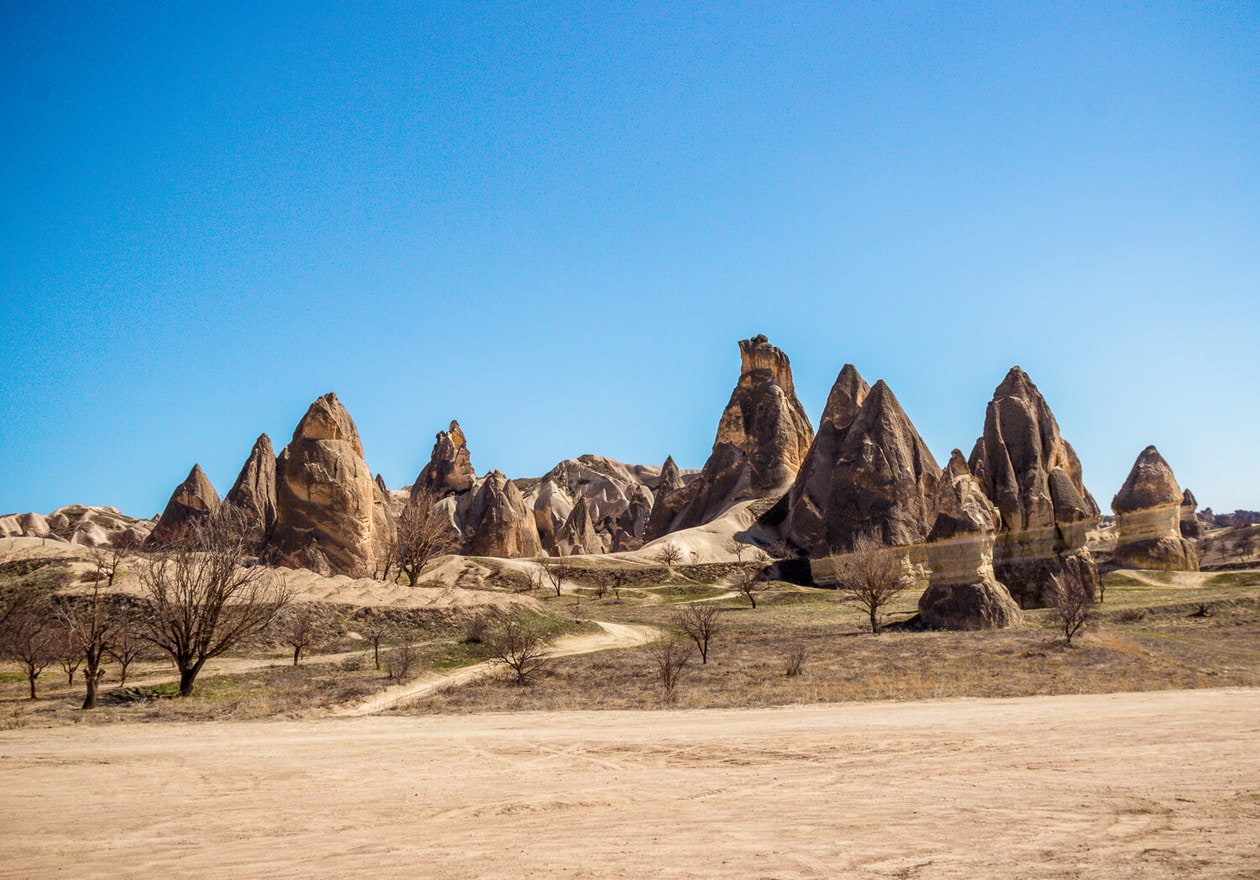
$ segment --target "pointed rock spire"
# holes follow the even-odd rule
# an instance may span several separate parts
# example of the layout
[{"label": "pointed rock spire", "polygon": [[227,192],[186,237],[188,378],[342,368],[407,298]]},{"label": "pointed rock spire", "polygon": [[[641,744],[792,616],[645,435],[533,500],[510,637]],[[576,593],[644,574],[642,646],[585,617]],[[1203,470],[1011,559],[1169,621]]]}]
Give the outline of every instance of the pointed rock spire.
[{"label": "pointed rock spire", "polygon": [[198,463],[194,465],[187,477],[174,491],[147,541],[150,545],[159,545],[179,538],[190,528],[214,515],[219,509],[221,502],[220,497]]},{"label": "pointed rock spire", "polygon": [[224,499],[224,503],[241,512],[245,519],[249,538],[259,545],[263,544],[270,535],[276,521],[276,458],[269,436],[264,432],[257,439],[235,482]]},{"label": "pointed rock spire", "polygon": [[1140,453],[1124,484],[1112,501],[1119,535],[1113,558],[1116,563],[1131,568],[1183,571],[1199,571],[1199,559],[1194,546],[1183,537],[1181,528],[1184,494],[1178,485],[1171,468],[1154,446],[1148,446]]},{"label": "pointed rock spire", "polygon": [[484,479],[472,497],[464,517],[465,552],[471,555],[510,558],[540,556],[542,549],[534,514],[526,504],[519,490],[499,470],[493,470]]},{"label": "pointed rock spire", "polygon": [[596,533],[590,516],[587,502],[585,496],[579,496],[568,518],[556,534],[555,543],[557,555],[566,556],[603,552],[602,544]]},{"label": "pointed rock spire", "polygon": [[413,484],[411,491],[413,498],[423,490],[440,497],[466,492],[473,488],[476,478],[467,446],[465,435],[457,421],[452,420],[447,431],[437,433],[429,462],[424,467]]}]

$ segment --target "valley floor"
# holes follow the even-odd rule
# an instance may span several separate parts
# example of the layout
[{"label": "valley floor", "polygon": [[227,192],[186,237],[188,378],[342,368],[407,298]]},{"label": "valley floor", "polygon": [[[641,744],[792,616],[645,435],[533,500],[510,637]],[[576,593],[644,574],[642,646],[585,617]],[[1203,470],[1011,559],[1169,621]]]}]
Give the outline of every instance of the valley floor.
[{"label": "valley floor", "polygon": [[309,719],[294,721],[82,725],[0,731],[0,822],[5,838],[2,877],[373,878],[759,878],[1260,877],[1260,689],[1235,688],[1093,695],[830,704],[747,710],[619,711]]}]

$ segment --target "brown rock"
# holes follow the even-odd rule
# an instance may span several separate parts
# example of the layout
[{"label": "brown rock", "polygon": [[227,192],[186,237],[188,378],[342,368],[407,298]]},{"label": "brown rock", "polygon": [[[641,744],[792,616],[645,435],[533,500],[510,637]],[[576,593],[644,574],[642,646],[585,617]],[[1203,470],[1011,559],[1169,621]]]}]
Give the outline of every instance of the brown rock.
[{"label": "brown rock", "polygon": [[266,543],[274,528],[276,520],[276,458],[269,436],[264,433],[258,437],[235,482],[223,502],[230,505],[244,517],[249,539],[259,546]]},{"label": "brown rock", "polygon": [[[585,455],[563,461],[540,479],[513,481],[522,491],[526,504],[533,509],[543,548],[550,553],[560,552],[564,555],[607,552],[619,536],[622,546],[642,541],[654,500],[649,485],[659,484],[661,476],[656,467],[624,464],[601,456]],[[584,501],[593,527],[594,541],[583,539],[576,545],[558,551],[561,529],[569,519],[579,499]]]},{"label": "brown rock", "polygon": [[1001,515],[1001,525],[994,551],[996,576],[1023,608],[1049,606],[1060,587],[1095,595],[1098,571],[1085,545],[1088,530],[1098,522],[1098,507],[1083,484],[1080,462],[1073,449],[1061,436],[1054,416],[1037,388],[1019,367],[1013,367],[996,390],[986,412],[984,431],[970,456],[970,468]]},{"label": "brown rock", "polygon": [[476,478],[464,434],[457,421],[452,420],[447,431],[437,433],[430,460],[421,471],[412,487],[413,496],[424,489],[439,497],[467,492],[474,488]]},{"label": "brown rock", "polygon": [[978,480],[971,475],[961,452],[955,449],[939,483],[934,502],[935,517],[927,547],[930,571],[928,588],[918,601],[919,615],[924,625],[934,629],[972,630],[1008,627],[1022,622],[1022,613],[1005,586],[995,578],[992,553],[1000,517]]},{"label": "brown rock", "polygon": [[494,470],[489,473],[472,495],[462,519],[464,540],[464,552],[470,555],[509,558],[541,556],[542,549],[533,513],[526,504],[519,490],[501,472]]},{"label": "brown rock", "polygon": [[710,458],[697,479],[661,498],[660,494],[647,530],[647,540],[711,521],[737,502],[780,497],[789,487],[814,437],[806,412],[795,395],[788,357],[761,336],[739,342],[741,357],[741,375],[721,418]]},{"label": "brown rock", "polygon": [[[930,518],[941,470],[892,392],[881,379],[867,394],[860,376],[850,368],[842,373],[829,400],[827,446],[819,448],[810,463],[810,472],[792,488],[798,504],[789,511],[788,539],[815,557],[847,549],[860,532],[875,531],[887,545],[907,545],[924,541],[931,527]],[[852,406],[860,400],[860,404],[851,418]]]},{"label": "brown rock", "polygon": [[555,545],[557,555],[566,556],[603,552],[604,548],[601,539],[597,535],[589,513],[586,498],[579,496],[568,518],[556,534]]},{"label": "brown rock", "polygon": [[1183,538],[1190,540],[1195,540],[1201,537],[1203,532],[1203,527],[1197,516],[1197,501],[1191,490],[1187,488],[1184,492],[1181,506],[1179,527]]},{"label": "brown rock", "polygon": [[217,511],[221,503],[220,497],[199,465],[195,464],[187,477],[173,492],[163,512],[148,539],[150,545],[160,545],[179,538],[192,526],[207,519]]},{"label": "brown rock", "polygon": [[1125,483],[1111,503],[1116,517],[1118,536],[1113,561],[1119,565],[1132,568],[1183,571],[1199,571],[1199,560],[1194,546],[1181,535],[1183,492],[1177,484],[1173,471],[1154,446],[1148,446],[1138,457]]},{"label": "brown rock", "polygon": [[685,482],[677,465],[672,456],[668,456],[662,467],[659,479],[654,490],[654,499],[659,499],[672,492],[682,488]]},{"label": "brown rock", "polygon": [[333,393],[314,401],[278,459],[276,478],[276,522],[270,544],[285,562],[355,576],[371,576],[382,561],[392,523],[387,514],[387,500],[373,479],[365,461],[359,435],[351,417]]}]

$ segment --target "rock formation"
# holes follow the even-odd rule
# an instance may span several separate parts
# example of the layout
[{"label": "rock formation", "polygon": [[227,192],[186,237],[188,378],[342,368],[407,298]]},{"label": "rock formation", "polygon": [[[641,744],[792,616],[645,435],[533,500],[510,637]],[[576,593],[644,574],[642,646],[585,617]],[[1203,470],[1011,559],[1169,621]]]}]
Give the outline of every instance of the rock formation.
[{"label": "rock formation", "polygon": [[816,557],[848,548],[858,534],[872,530],[887,544],[906,545],[924,541],[931,527],[931,514],[941,470],[889,387],[881,380],[870,390],[854,369],[847,364],[833,386],[817,438],[790,492],[786,535],[791,542]]},{"label": "rock formation", "polygon": [[934,522],[928,538],[927,553],[930,567],[929,586],[918,602],[920,620],[929,628],[969,630],[1007,627],[1022,621],[1022,613],[1004,585],[996,580],[993,565],[993,549],[1000,517],[980,483],[970,472],[961,452],[955,449],[939,483],[934,500]]},{"label": "rock formation", "polygon": [[654,495],[657,500],[676,490],[683,488],[685,482],[679,469],[672,456],[667,456],[666,460],[662,466],[659,479],[654,490]]},{"label": "rock formation", "polygon": [[1118,537],[1112,560],[1119,565],[1133,568],[1184,571],[1199,571],[1199,560],[1194,546],[1182,536],[1180,529],[1183,495],[1170,467],[1154,446],[1148,446],[1139,455],[1123,486],[1111,503],[1116,517]]},{"label": "rock formation", "polygon": [[472,555],[510,558],[539,556],[543,553],[533,513],[526,504],[519,490],[501,472],[494,470],[488,474],[473,494],[463,515],[463,552]]},{"label": "rock formation", "polygon": [[225,497],[224,503],[230,505],[244,517],[248,536],[258,546],[265,544],[271,535],[276,519],[276,458],[269,436],[264,433],[258,437],[234,484]]},{"label": "rock formation", "polygon": [[1192,541],[1202,537],[1203,527],[1196,514],[1197,506],[1197,501],[1191,490],[1187,488],[1183,493],[1180,515],[1180,522],[1179,526],[1182,537]]},{"label": "rock formation", "polygon": [[199,465],[195,464],[186,479],[175,489],[157,523],[148,538],[148,543],[155,546],[167,543],[182,536],[191,527],[209,518],[219,509],[221,502],[220,497]]},{"label": "rock formation", "polygon": [[1097,593],[1097,569],[1085,545],[1087,530],[1098,522],[1098,506],[1083,485],[1080,462],[1071,446],[1062,438],[1055,418],[1035,385],[1019,367],[1013,367],[996,390],[987,408],[983,435],[977,442],[969,460],[970,468],[999,512],[1002,521],[994,553],[996,575],[1023,608],[1049,606],[1059,588]]},{"label": "rock formation", "polygon": [[657,500],[646,534],[650,540],[676,530],[697,526],[712,520],[739,501],[776,498],[787,491],[813,440],[813,431],[807,416],[795,394],[788,356],[759,336],[740,342],[741,374],[720,421],[711,455],[697,479]]},{"label": "rock formation", "polygon": [[567,556],[603,552],[605,548],[592,523],[585,497],[579,496],[568,518],[556,533],[555,542],[556,555]]},{"label": "rock formation", "polygon": [[287,562],[320,571],[370,577],[382,561],[392,524],[386,512],[387,499],[377,486],[364,459],[362,445],[353,420],[334,394],[330,393],[313,402],[277,461],[276,521],[270,546]]},{"label": "rock formation", "polygon": [[430,460],[421,471],[412,487],[412,497],[425,489],[434,496],[441,497],[467,492],[474,488],[476,478],[464,434],[457,421],[452,420],[447,431],[437,433]]},{"label": "rock formation", "polygon": [[[534,513],[542,546],[548,553],[557,553],[561,528],[566,524],[579,500],[584,500],[593,529],[594,540],[584,538],[560,551],[564,555],[607,552],[612,549],[630,549],[642,543],[653,502],[652,490],[661,484],[664,471],[653,466],[629,465],[600,456],[584,455],[576,459],[565,459],[540,479],[514,481]],[[682,477],[675,467],[674,476],[682,485]]]}]

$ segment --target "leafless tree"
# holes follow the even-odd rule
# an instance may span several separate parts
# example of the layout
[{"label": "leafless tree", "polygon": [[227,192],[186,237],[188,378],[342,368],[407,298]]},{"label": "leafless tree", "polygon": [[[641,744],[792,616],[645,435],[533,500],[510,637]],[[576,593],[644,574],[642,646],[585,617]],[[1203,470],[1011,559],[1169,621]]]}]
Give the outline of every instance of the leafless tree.
[{"label": "leafless tree", "polygon": [[30,700],[37,699],[36,682],[40,674],[49,666],[58,660],[61,646],[60,642],[61,636],[57,623],[48,612],[23,611],[9,617],[4,626],[2,655],[11,659],[21,666],[28,680]]},{"label": "leafless tree", "polygon": [[418,659],[418,654],[412,633],[404,631],[393,649],[389,652],[387,660],[389,678],[399,681],[405,681],[410,677],[412,668]]},{"label": "leafless tree", "polygon": [[750,548],[747,544],[732,536],[725,544],[725,549],[735,556],[737,563],[742,562],[742,555]]},{"label": "leafless tree", "polygon": [[621,590],[627,583],[629,579],[629,572],[623,569],[618,569],[611,572],[610,578],[612,591],[617,602],[621,602]]},{"label": "leafless tree", "polygon": [[[79,597],[65,597],[57,606],[57,611],[65,629],[71,651],[77,651],[83,662],[86,691],[82,709],[87,710],[96,708],[98,687],[104,675],[104,663],[112,648],[116,632],[117,620],[102,589],[102,584],[106,577],[94,581],[87,595]],[[97,573],[102,573],[98,564]]]},{"label": "leafless tree", "polygon": [[299,665],[302,652],[311,645],[316,635],[314,622],[308,610],[300,609],[294,613],[287,615],[282,619],[280,627],[281,636],[285,644],[293,648],[293,666]]},{"label": "leafless tree", "polygon": [[487,644],[492,657],[505,665],[514,675],[514,683],[521,686],[529,684],[544,667],[550,658],[550,650],[545,637],[535,622],[522,613],[518,612],[504,617],[501,623],[491,635]]},{"label": "leafless tree", "polygon": [[[379,538],[379,553],[376,570],[373,576],[379,580],[392,583],[397,583],[397,573],[391,582],[390,576],[399,560],[399,524],[390,515],[389,526]],[[389,508],[387,501],[386,506],[387,512]]]},{"label": "leafless tree", "polygon": [[799,675],[807,655],[806,647],[798,644],[791,647],[787,656],[785,671],[785,675],[789,677],[795,677]]},{"label": "leafless tree", "polygon": [[872,634],[878,634],[880,630],[880,612],[910,585],[904,573],[900,554],[892,548],[885,546],[878,533],[866,530],[855,537],[848,553],[832,557],[832,566],[841,600],[860,608],[867,615]]},{"label": "leafless tree", "polygon": [[772,559],[771,555],[763,548],[758,547],[753,551],[752,560],[762,565],[768,564]]},{"label": "leafless tree", "polygon": [[383,640],[388,637],[391,631],[389,624],[385,619],[377,617],[371,620],[366,628],[367,637],[371,640],[373,648],[374,668],[379,671],[381,667],[380,654],[380,647]]},{"label": "leafless tree", "polygon": [[109,655],[119,666],[119,686],[125,686],[130,667],[145,655],[148,643],[141,636],[142,625],[131,605],[124,605],[115,612],[115,626],[114,639],[108,649]]},{"label": "leafless tree", "polygon": [[760,573],[754,570],[747,570],[739,573],[735,582],[735,586],[744,597],[749,600],[751,608],[755,609],[757,605],[757,595],[769,588],[770,582],[761,578]]},{"label": "leafless tree", "polygon": [[723,627],[720,617],[720,610],[714,603],[687,603],[675,615],[675,624],[684,634],[694,642],[702,657],[702,665],[707,663],[707,656],[712,642],[721,632]]},{"label": "leafless tree", "polygon": [[196,678],[207,660],[219,656],[244,639],[263,632],[289,600],[289,592],[275,572],[248,559],[249,543],[229,522],[223,523],[216,517],[195,526],[183,540],[171,543],[150,556],[148,565],[139,569],[140,580],[150,609],[144,638],[172,658],[180,674],[179,696],[190,696]]},{"label": "leafless tree", "polygon": [[1078,585],[1057,584],[1052,594],[1052,616],[1063,633],[1066,645],[1070,646],[1076,634],[1093,621],[1095,614],[1094,602],[1087,589]]},{"label": "leafless tree", "polygon": [[440,498],[431,490],[421,487],[404,508],[397,524],[397,560],[400,570],[406,574],[410,585],[415,586],[422,570],[431,560],[439,556],[455,552],[458,547],[458,537],[445,510],[436,506]]},{"label": "leafless tree", "polygon": [[656,560],[668,568],[682,561],[683,557],[683,550],[675,543],[671,541],[661,546],[655,553]]},{"label": "leafless tree", "polygon": [[557,560],[546,560],[541,563],[541,568],[557,597],[562,596],[562,581],[571,574],[571,566]]},{"label": "leafless tree", "polygon": [[661,685],[663,702],[672,703],[676,695],[676,689],[693,655],[694,647],[691,642],[671,633],[648,645],[648,653],[657,669],[658,679]]},{"label": "leafless tree", "polygon": [[77,646],[73,641],[65,627],[59,622],[57,629],[57,657],[59,665],[66,674],[68,685],[73,685],[75,674],[83,661],[83,657]]}]

